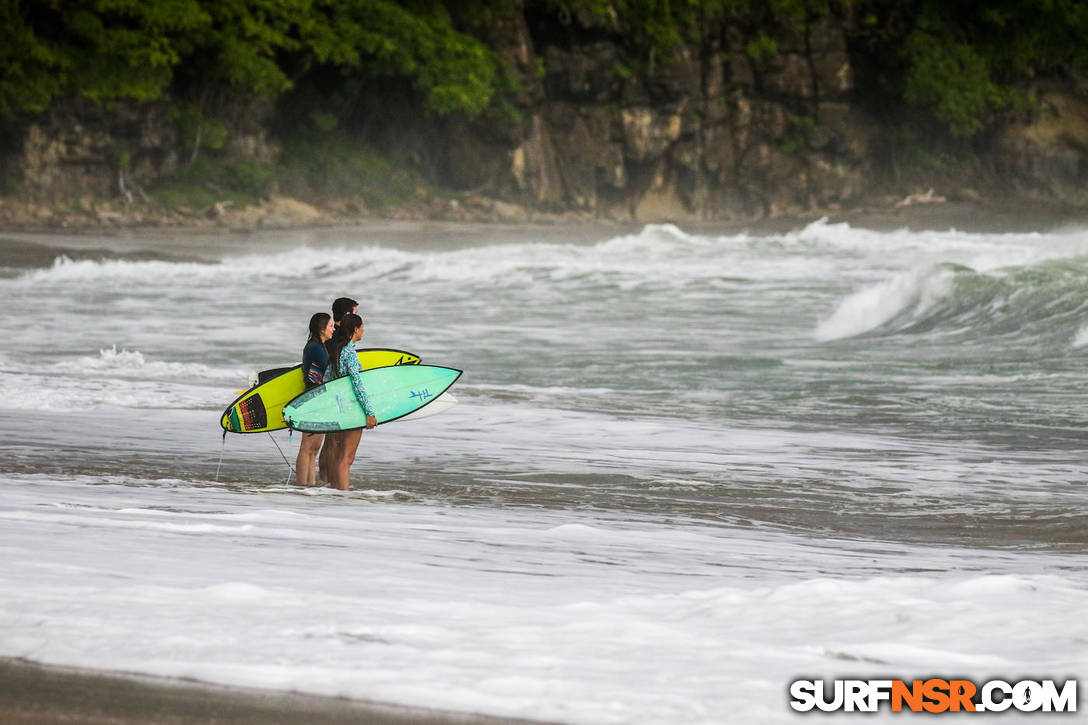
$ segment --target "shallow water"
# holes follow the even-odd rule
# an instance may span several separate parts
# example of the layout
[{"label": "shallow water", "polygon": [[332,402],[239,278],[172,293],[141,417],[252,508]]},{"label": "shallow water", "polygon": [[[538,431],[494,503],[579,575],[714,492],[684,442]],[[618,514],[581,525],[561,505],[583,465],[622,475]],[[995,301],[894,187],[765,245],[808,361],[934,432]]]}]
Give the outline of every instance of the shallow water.
[{"label": "shallow water", "polygon": [[[718,234],[655,225],[623,235],[603,229],[412,226],[222,236],[0,239],[0,456],[6,497],[0,503],[0,655],[581,723],[770,721],[790,718],[786,688],[796,676],[1072,676],[1088,667],[1088,494],[1083,467],[1083,364],[1088,352],[1088,232],[1078,228],[1034,233],[878,232],[819,222],[786,234]],[[400,348],[466,371],[454,391],[461,404],[437,417],[385,426],[364,436],[349,493],[298,490],[285,483],[297,436],[219,436],[218,415],[254,370],[290,362],[300,354],[307,318],[341,293],[360,299],[368,346]]]}]

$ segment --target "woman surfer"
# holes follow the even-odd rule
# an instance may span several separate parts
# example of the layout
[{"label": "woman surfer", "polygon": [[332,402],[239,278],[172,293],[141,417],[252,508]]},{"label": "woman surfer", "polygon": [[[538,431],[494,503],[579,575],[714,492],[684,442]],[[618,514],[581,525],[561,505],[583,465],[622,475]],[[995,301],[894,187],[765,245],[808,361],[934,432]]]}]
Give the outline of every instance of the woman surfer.
[{"label": "woman surfer", "polygon": [[[366,428],[371,429],[378,424],[362,382],[362,372],[354,342],[359,341],[364,331],[363,322],[357,314],[347,314],[342,319],[331,339],[329,348],[330,360],[324,376],[326,381],[349,375],[352,381],[352,387],[366,415]],[[336,439],[332,464],[332,485],[339,490],[348,490],[350,466],[354,460],[361,436],[361,428],[328,434]]]},{"label": "woman surfer", "polygon": [[[334,327],[331,316],[326,313],[315,313],[309,320],[309,337],[303,351],[302,368],[305,386],[307,390],[322,384],[329,359],[324,343],[333,335]],[[303,433],[296,462],[296,481],[299,486],[315,486],[315,460],[324,438],[324,434],[314,433]]]}]

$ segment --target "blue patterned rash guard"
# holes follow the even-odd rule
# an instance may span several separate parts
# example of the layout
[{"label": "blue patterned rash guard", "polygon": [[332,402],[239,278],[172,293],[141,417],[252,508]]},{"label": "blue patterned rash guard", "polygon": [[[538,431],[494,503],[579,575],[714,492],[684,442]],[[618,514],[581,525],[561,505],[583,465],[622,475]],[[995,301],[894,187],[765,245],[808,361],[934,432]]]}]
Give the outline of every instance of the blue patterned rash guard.
[{"label": "blue patterned rash guard", "polygon": [[329,361],[329,355],[322,343],[315,341],[310,341],[304,348],[302,360],[302,369],[304,377],[305,386],[307,390],[322,384],[325,378],[325,374]]},{"label": "blue patterned rash guard", "polygon": [[[339,369],[341,373],[340,377],[346,375],[352,378],[352,386],[367,416],[374,415],[368,396],[362,384],[361,374],[362,370],[354,343],[350,341],[341,351],[339,359]],[[325,372],[325,380],[331,380],[336,378],[331,362]]]}]

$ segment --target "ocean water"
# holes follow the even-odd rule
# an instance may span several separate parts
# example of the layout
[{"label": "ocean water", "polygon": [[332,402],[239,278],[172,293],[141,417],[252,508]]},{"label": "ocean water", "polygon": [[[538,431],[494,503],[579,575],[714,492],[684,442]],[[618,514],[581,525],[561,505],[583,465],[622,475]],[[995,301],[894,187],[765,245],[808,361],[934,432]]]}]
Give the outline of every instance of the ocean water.
[{"label": "ocean water", "polygon": [[[793,722],[787,686],[797,678],[1072,678],[1088,673],[1088,400],[1088,229],[1060,228],[1028,233],[876,231],[820,221],[787,233],[724,233],[662,225],[629,230],[412,225],[238,235],[8,236],[0,249],[0,656],[571,723]],[[464,371],[450,412],[365,432],[348,492],[298,489],[286,482],[299,440],[287,434],[221,437],[217,418],[253,371],[298,360],[309,316],[342,294],[361,300],[366,346],[399,348]]]}]

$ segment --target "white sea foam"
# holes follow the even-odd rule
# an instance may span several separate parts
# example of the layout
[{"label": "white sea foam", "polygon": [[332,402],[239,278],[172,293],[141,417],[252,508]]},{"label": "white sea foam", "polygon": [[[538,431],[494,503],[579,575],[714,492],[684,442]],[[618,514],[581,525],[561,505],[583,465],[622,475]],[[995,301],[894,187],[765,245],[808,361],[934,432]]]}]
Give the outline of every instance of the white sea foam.
[{"label": "white sea foam", "polygon": [[[0,570],[7,594],[0,612],[0,654],[59,664],[136,672],[573,723],[714,723],[739,717],[748,723],[793,721],[784,697],[788,683],[799,676],[907,677],[949,674],[979,679],[1030,672],[1078,672],[1088,664],[1081,642],[1088,636],[1088,623],[1069,614],[1088,608],[1088,590],[1061,557],[799,538],[782,532],[609,521],[571,512],[452,509],[384,504],[353,505],[283,492],[256,497],[214,489],[138,486],[6,476]],[[42,503],[64,504],[62,512],[42,512]]]},{"label": "white sea foam", "polygon": [[[820,221],[794,233],[769,235],[695,233],[665,224],[594,243],[539,243],[522,231],[494,243],[446,247],[430,238],[389,248],[348,232],[324,247],[262,249],[266,236],[238,241],[206,262],[68,261],[0,282],[6,315],[0,321],[0,409],[2,461],[0,655],[572,722],[771,722],[787,719],[786,684],[798,675],[1008,675],[1079,671],[1085,667],[1084,507],[1081,416],[1071,404],[1084,382],[1076,340],[1083,336],[1084,233],[1017,235],[865,230]],[[250,370],[298,358],[308,317],[339,293],[357,297],[367,317],[366,346],[406,349],[467,371],[455,391],[462,403],[440,416],[365,433],[349,492],[284,485],[299,436],[219,436],[218,415]],[[947,331],[976,325],[994,333],[948,340]],[[861,336],[831,345],[811,334],[822,318],[830,337]],[[903,323],[919,336],[861,334]]]},{"label": "white sea foam", "polygon": [[204,262],[182,262],[159,260],[74,260],[62,255],[49,268],[29,271],[16,281],[22,285],[123,283],[138,286],[159,286],[166,279],[195,283],[237,282],[238,280],[320,278],[336,274],[340,275],[364,268],[368,276],[380,276],[397,268],[417,256],[402,251],[370,245],[359,248],[316,249],[303,247],[281,252],[227,256],[219,260]]},{"label": "white sea foam", "polygon": [[1088,345],[1088,323],[1078,330],[1073,340],[1073,347],[1078,348]]},{"label": "white sea foam", "polygon": [[193,409],[224,407],[232,399],[230,386],[214,387],[203,384],[191,384],[181,381],[175,382],[118,378],[104,375],[96,377],[79,377],[63,372],[48,373],[6,372],[0,370],[0,409],[17,410],[51,410],[73,412],[106,408]]},{"label": "white sea foam", "polygon": [[[329,289],[369,288],[377,299],[395,300],[418,295],[425,300],[454,291],[456,303],[465,304],[459,293],[469,286],[508,290],[548,309],[568,303],[570,294],[636,295],[661,294],[665,303],[680,291],[694,299],[701,294],[708,313],[737,291],[739,279],[773,286],[765,304],[774,309],[776,287],[808,280],[850,279],[855,291],[824,316],[815,334],[818,341],[851,336],[880,325],[908,304],[925,271],[947,261],[984,271],[1088,252],[1085,235],[1079,233],[999,235],[956,232],[876,232],[821,220],[794,232],[771,236],[690,234],[672,225],[651,225],[634,234],[619,236],[590,245],[523,242],[440,250],[408,250],[366,243],[327,248],[302,247],[261,254],[229,255],[207,262],[57,259],[51,268],[30,271],[15,280],[0,280],[0,287],[11,286],[15,292],[54,296],[112,287],[120,298],[113,306],[120,312],[126,298],[137,298],[145,310],[164,303],[169,310],[189,303],[192,291],[213,295],[246,284],[263,300],[253,309],[270,309],[284,300],[279,290],[286,284],[300,305],[324,297]],[[201,312],[214,330],[223,308],[209,306]]]},{"label": "white sea foam", "polygon": [[138,350],[120,350],[114,345],[109,348],[101,349],[97,356],[81,356],[75,359],[56,362],[49,367],[50,371],[74,377],[85,377],[104,373],[124,379],[169,380],[182,382],[203,381],[212,381],[232,384],[245,379],[245,367],[215,367],[198,363],[187,363],[149,360]]},{"label": "white sea foam", "polygon": [[863,289],[844,299],[830,317],[819,324],[814,334],[816,339],[825,341],[854,336],[877,328],[903,313],[909,311],[916,317],[923,315],[952,290],[952,282],[955,273],[945,268],[929,268],[898,275],[889,280]]},{"label": "white sea foam", "polygon": [[60,255],[50,268],[29,271],[10,283],[17,286],[126,284],[138,288],[159,286],[165,278],[201,285],[237,284],[239,280],[285,280],[320,279],[330,283],[383,280],[411,284],[446,283],[486,283],[509,286],[543,282],[560,283],[569,281],[628,284],[647,282],[670,284],[724,276],[760,279],[793,278],[804,276],[823,264],[820,260],[767,259],[752,253],[752,240],[748,235],[708,236],[686,234],[673,225],[650,225],[637,234],[621,236],[593,244],[517,243],[439,251],[409,251],[373,245],[316,249],[309,247],[264,254],[228,256],[210,262],[175,262],[160,260],[74,260]]},{"label": "white sea foam", "polygon": [[[245,279],[390,279],[416,283],[485,281],[514,284],[545,279],[557,281],[597,274],[663,279],[673,277],[693,279],[723,275],[773,278],[773,269],[760,253],[782,247],[813,251],[804,258],[810,272],[822,269],[821,255],[827,250],[882,255],[952,255],[949,259],[984,270],[1055,256],[1074,256],[1088,252],[1088,236],[1077,230],[1044,236],[1037,234],[972,234],[950,230],[946,232],[878,232],[820,220],[794,232],[763,237],[743,233],[717,236],[686,233],[674,225],[649,225],[637,233],[611,238],[592,245],[525,242],[434,251],[412,251],[380,246],[372,243],[328,248],[303,247],[261,254],[232,255],[206,262],[151,260],[74,260],[60,255],[50,268],[29,271],[20,278],[23,283],[115,282],[158,284],[165,279],[209,282]],[[781,275],[791,277],[795,256],[772,255]]]},{"label": "white sea foam", "polygon": [[[862,288],[841,300],[832,314],[817,325],[813,336],[818,340],[824,341],[853,336],[876,329],[896,318],[905,317],[904,322],[919,320],[936,307],[951,300],[957,277],[974,276],[974,280],[965,291],[988,289],[988,293],[974,299],[977,310],[963,309],[964,314],[976,313],[974,324],[996,318],[1026,313],[1043,316],[1068,314],[1068,307],[1084,304],[1080,291],[1088,274],[1081,258],[1067,258],[1068,248],[1036,248],[992,249],[985,254],[962,255],[944,250],[938,262],[931,253],[932,261],[895,272],[877,282],[867,281]],[[1038,329],[1040,320],[1023,318],[1021,322],[1033,332]]]},{"label": "white sea foam", "polygon": [[111,348],[100,349],[98,354],[46,362],[36,361],[21,362],[10,359],[0,359],[0,409],[19,410],[61,410],[71,412],[104,408],[202,408],[225,406],[232,398],[239,383],[244,383],[245,369],[237,366],[216,367],[203,364],[150,360],[139,351]]},{"label": "white sea foam", "polygon": [[799,230],[774,237],[789,247],[837,250],[855,253],[870,253],[883,256],[891,254],[901,257],[909,256],[954,255],[954,260],[980,270],[987,270],[1017,264],[1024,264],[1043,258],[1076,257],[1088,254],[1088,231],[1072,227],[1048,232],[967,232],[950,228],[946,230],[913,230],[905,228],[888,231],[878,231],[843,223],[830,223],[824,218]]}]

